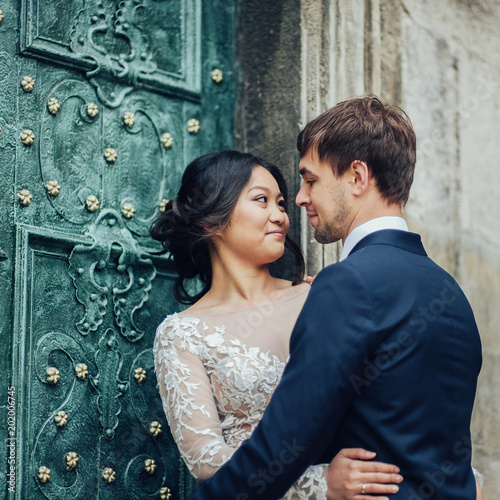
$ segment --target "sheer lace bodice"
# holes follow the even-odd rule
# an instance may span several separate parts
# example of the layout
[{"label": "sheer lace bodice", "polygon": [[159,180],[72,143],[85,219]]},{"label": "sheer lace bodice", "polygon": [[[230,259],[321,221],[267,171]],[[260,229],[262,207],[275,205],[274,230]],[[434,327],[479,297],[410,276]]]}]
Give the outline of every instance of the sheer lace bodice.
[{"label": "sheer lace bodice", "polygon": [[[188,467],[199,482],[213,475],[231,456],[244,440],[248,438],[258,423],[282,375],[288,356],[290,334],[307,295],[308,285],[302,285],[293,297],[276,301],[264,306],[230,313],[210,314],[174,314],[167,317],[158,328],[154,346],[155,365],[163,406],[175,440]],[[326,465],[310,466],[286,495],[286,499],[326,499]]]}]

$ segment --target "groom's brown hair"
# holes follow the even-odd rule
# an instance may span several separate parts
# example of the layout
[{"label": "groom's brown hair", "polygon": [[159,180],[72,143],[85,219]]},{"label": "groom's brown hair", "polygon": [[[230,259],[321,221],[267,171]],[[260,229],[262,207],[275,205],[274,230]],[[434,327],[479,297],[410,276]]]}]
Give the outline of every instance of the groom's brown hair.
[{"label": "groom's brown hair", "polygon": [[403,207],[408,200],[410,189],[413,179],[416,160],[416,137],[410,120],[404,111],[395,106],[383,104],[377,96],[368,95],[363,97],[355,98],[344,101],[331,108],[310,122],[298,136],[297,148],[302,158],[312,148],[316,149],[320,161],[328,163],[337,177],[341,176],[356,159],[367,164],[382,196],[390,203],[400,203]]}]

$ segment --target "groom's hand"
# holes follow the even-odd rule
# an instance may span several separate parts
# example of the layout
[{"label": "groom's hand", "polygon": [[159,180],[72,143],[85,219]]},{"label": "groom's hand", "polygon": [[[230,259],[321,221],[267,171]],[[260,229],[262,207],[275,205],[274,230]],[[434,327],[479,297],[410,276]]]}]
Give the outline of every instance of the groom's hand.
[{"label": "groom's hand", "polygon": [[384,463],[371,461],[377,454],[361,449],[342,449],[329,465],[327,478],[328,486],[327,496],[328,500],[389,500],[388,496],[379,496],[397,493],[399,489],[397,485],[404,479],[398,474],[400,470],[396,466]]}]

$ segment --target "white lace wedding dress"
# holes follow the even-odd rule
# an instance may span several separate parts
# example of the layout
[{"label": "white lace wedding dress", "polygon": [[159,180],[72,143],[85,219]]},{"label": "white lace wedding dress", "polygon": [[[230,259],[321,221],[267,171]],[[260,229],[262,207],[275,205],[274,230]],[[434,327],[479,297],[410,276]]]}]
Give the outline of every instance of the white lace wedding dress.
[{"label": "white lace wedding dress", "polygon": [[[189,469],[199,482],[211,477],[231,456],[244,440],[249,437],[258,423],[281,377],[288,358],[291,331],[306,298],[309,286],[301,285],[295,296],[260,307],[236,312],[209,315],[174,314],[167,317],[158,328],[154,345],[155,366],[162,402],[172,434]],[[327,464],[309,467],[298,481],[293,485],[284,498],[325,500],[327,491],[326,472]]]}]

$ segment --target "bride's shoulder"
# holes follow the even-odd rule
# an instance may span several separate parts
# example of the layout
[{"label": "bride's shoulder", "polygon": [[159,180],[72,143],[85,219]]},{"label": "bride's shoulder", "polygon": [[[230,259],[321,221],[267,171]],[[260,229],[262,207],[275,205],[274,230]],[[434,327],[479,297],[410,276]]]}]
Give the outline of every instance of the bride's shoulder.
[{"label": "bride's shoulder", "polygon": [[291,287],[296,290],[296,295],[300,295],[304,293],[308,293],[310,291],[311,285],[309,282],[303,281]]},{"label": "bride's shoulder", "polygon": [[195,338],[201,336],[199,324],[200,324],[200,319],[192,315],[183,313],[172,313],[174,314],[167,315],[157,328],[156,335],[156,339],[167,340],[174,340],[175,338],[179,339],[187,337],[191,337]]},{"label": "bride's shoulder", "polygon": [[310,284],[305,281],[292,285],[292,282],[287,282],[288,286],[285,287],[280,290],[279,298],[282,300],[296,299],[297,300],[304,300],[306,299],[311,287]]}]

